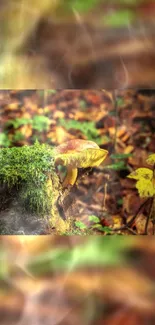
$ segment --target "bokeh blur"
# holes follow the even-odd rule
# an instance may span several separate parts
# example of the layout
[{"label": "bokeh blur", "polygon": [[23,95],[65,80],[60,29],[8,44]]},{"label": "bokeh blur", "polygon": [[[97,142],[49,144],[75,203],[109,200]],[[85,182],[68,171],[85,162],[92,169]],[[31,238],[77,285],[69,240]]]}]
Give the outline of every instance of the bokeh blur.
[{"label": "bokeh blur", "polygon": [[155,85],[155,33],[154,23],[155,5],[154,0],[68,0],[48,0],[44,1],[16,0],[2,0],[0,3],[0,89],[19,88],[21,89],[26,88],[88,88],[119,88],[136,87],[153,88]]},{"label": "bokeh blur", "polygon": [[76,236],[65,237],[49,236],[0,236],[0,315],[1,325],[34,325],[72,324],[81,325],[86,324],[99,325],[103,324],[110,325],[153,325],[155,322],[155,289],[154,285],[155,275],[155,244],[153,238],[141,237],[102,237],[90,236],[86,237]]}]

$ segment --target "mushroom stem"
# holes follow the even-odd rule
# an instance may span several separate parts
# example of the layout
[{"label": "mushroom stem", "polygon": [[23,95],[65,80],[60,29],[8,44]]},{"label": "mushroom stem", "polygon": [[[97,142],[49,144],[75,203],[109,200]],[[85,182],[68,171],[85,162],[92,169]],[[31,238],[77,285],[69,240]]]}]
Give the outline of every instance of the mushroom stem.
[{"label": "mushroom stem", "polygon": [[77,168],[72,168],[69,166],[67,166],[67,174],[63,182],[63,187],[67,187],[69,185],[74,185],[76,181],[78,173],[78,172]]}]

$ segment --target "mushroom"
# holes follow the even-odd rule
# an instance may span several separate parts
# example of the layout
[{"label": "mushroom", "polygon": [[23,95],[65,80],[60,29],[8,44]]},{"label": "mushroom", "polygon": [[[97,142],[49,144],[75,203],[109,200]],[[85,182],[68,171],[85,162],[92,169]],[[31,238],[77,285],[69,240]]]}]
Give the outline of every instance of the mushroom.
[{"label": "mushroom", "polygon": [[100,165],[105,159],[108,153],[108,151],[104,149],[100,149],[100,147],[95,143],[96,142],[79,139],[75,139],[66,142],[62,144],[55,148],[55,164],[58,165],[62,165],[66,167],[67,169],[67,173],[66,177],[63,182],[63,187],[67,187],[69,185],[74,185],[76,181],[78,173],[78,168],[83,168],[96,167]]}]

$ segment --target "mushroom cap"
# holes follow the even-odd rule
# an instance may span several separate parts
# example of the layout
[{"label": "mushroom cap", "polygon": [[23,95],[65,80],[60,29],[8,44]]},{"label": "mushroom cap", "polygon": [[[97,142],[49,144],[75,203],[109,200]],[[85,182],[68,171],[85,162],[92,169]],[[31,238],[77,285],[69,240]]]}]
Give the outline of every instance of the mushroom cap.
[{"label": "mushroom cap", "polygon": [[74,139],[76,140],[71,140],[66,142],[66,143],[59,145],[55,150],[55,162],[62,165],[66,166],[70,166],[72,168],[82,168],[95,167],[99,166],[106,157],[108,153],[108,151],[100,148],[95,142],[91,141],[84,140],[78,139]]},{"label": "mushroom cap", "polygon": [[69,151],[79,151],[79,152],[83,150],[93,148],[98,148],[99,150],[99,147],[95,142],[91,141],[89,141],[81,139],[73,139],[75,140],[71,140],[64,142],[66,143],[61,144],[57,147],[55,148],[55,152],[58,153],[62,154],[69,153]]}]

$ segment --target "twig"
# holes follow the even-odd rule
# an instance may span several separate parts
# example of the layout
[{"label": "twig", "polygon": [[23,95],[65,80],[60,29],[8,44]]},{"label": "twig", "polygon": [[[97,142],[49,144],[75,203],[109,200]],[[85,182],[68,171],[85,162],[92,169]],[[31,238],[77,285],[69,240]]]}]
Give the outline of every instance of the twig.
[{"label": "twig", "polygon": [[[149,222],[150,216],[149,213],[146,219],[146,223],[145,226],[144,235],[147,235],[148,224]],[[152,205],[151,203],[150,207]]]},{"label": "twig", "polygon": [[111,229],[111,231],[115,232],[123,230],[127,230],[132,233],[132,234],[137,235],[137,233],[129,227],[126,225],[123,226],[118,228]]},{"label": "twig", "polygon": [[113,96],[114,106],[115,111],[116,115],[116,122],[115,129],[114,144],[114,150],[116,153],[117,139],[118,124],[118,112],[117,97],[117,93],[115,89],[112,93]]},{"label": "twig", "polygon": [[137,232],[128,227],[125,228],[134,235],[137,235]]},{"label": "twig", "polygon": [[[147,234],[147,231],[149,219],[151,219],[152,215],[153,215],[154,205],[155,196],[154,195],[152,199],[151,197],[151,200],[149,210],[148,216],[146,221],[145,230],[144,234]],[[153,236],[155,233],[155,224],[154,215],[152,219],[153,223]],[[154,163],[153,170],[153,181],[154,181],[155,165]]]}]

